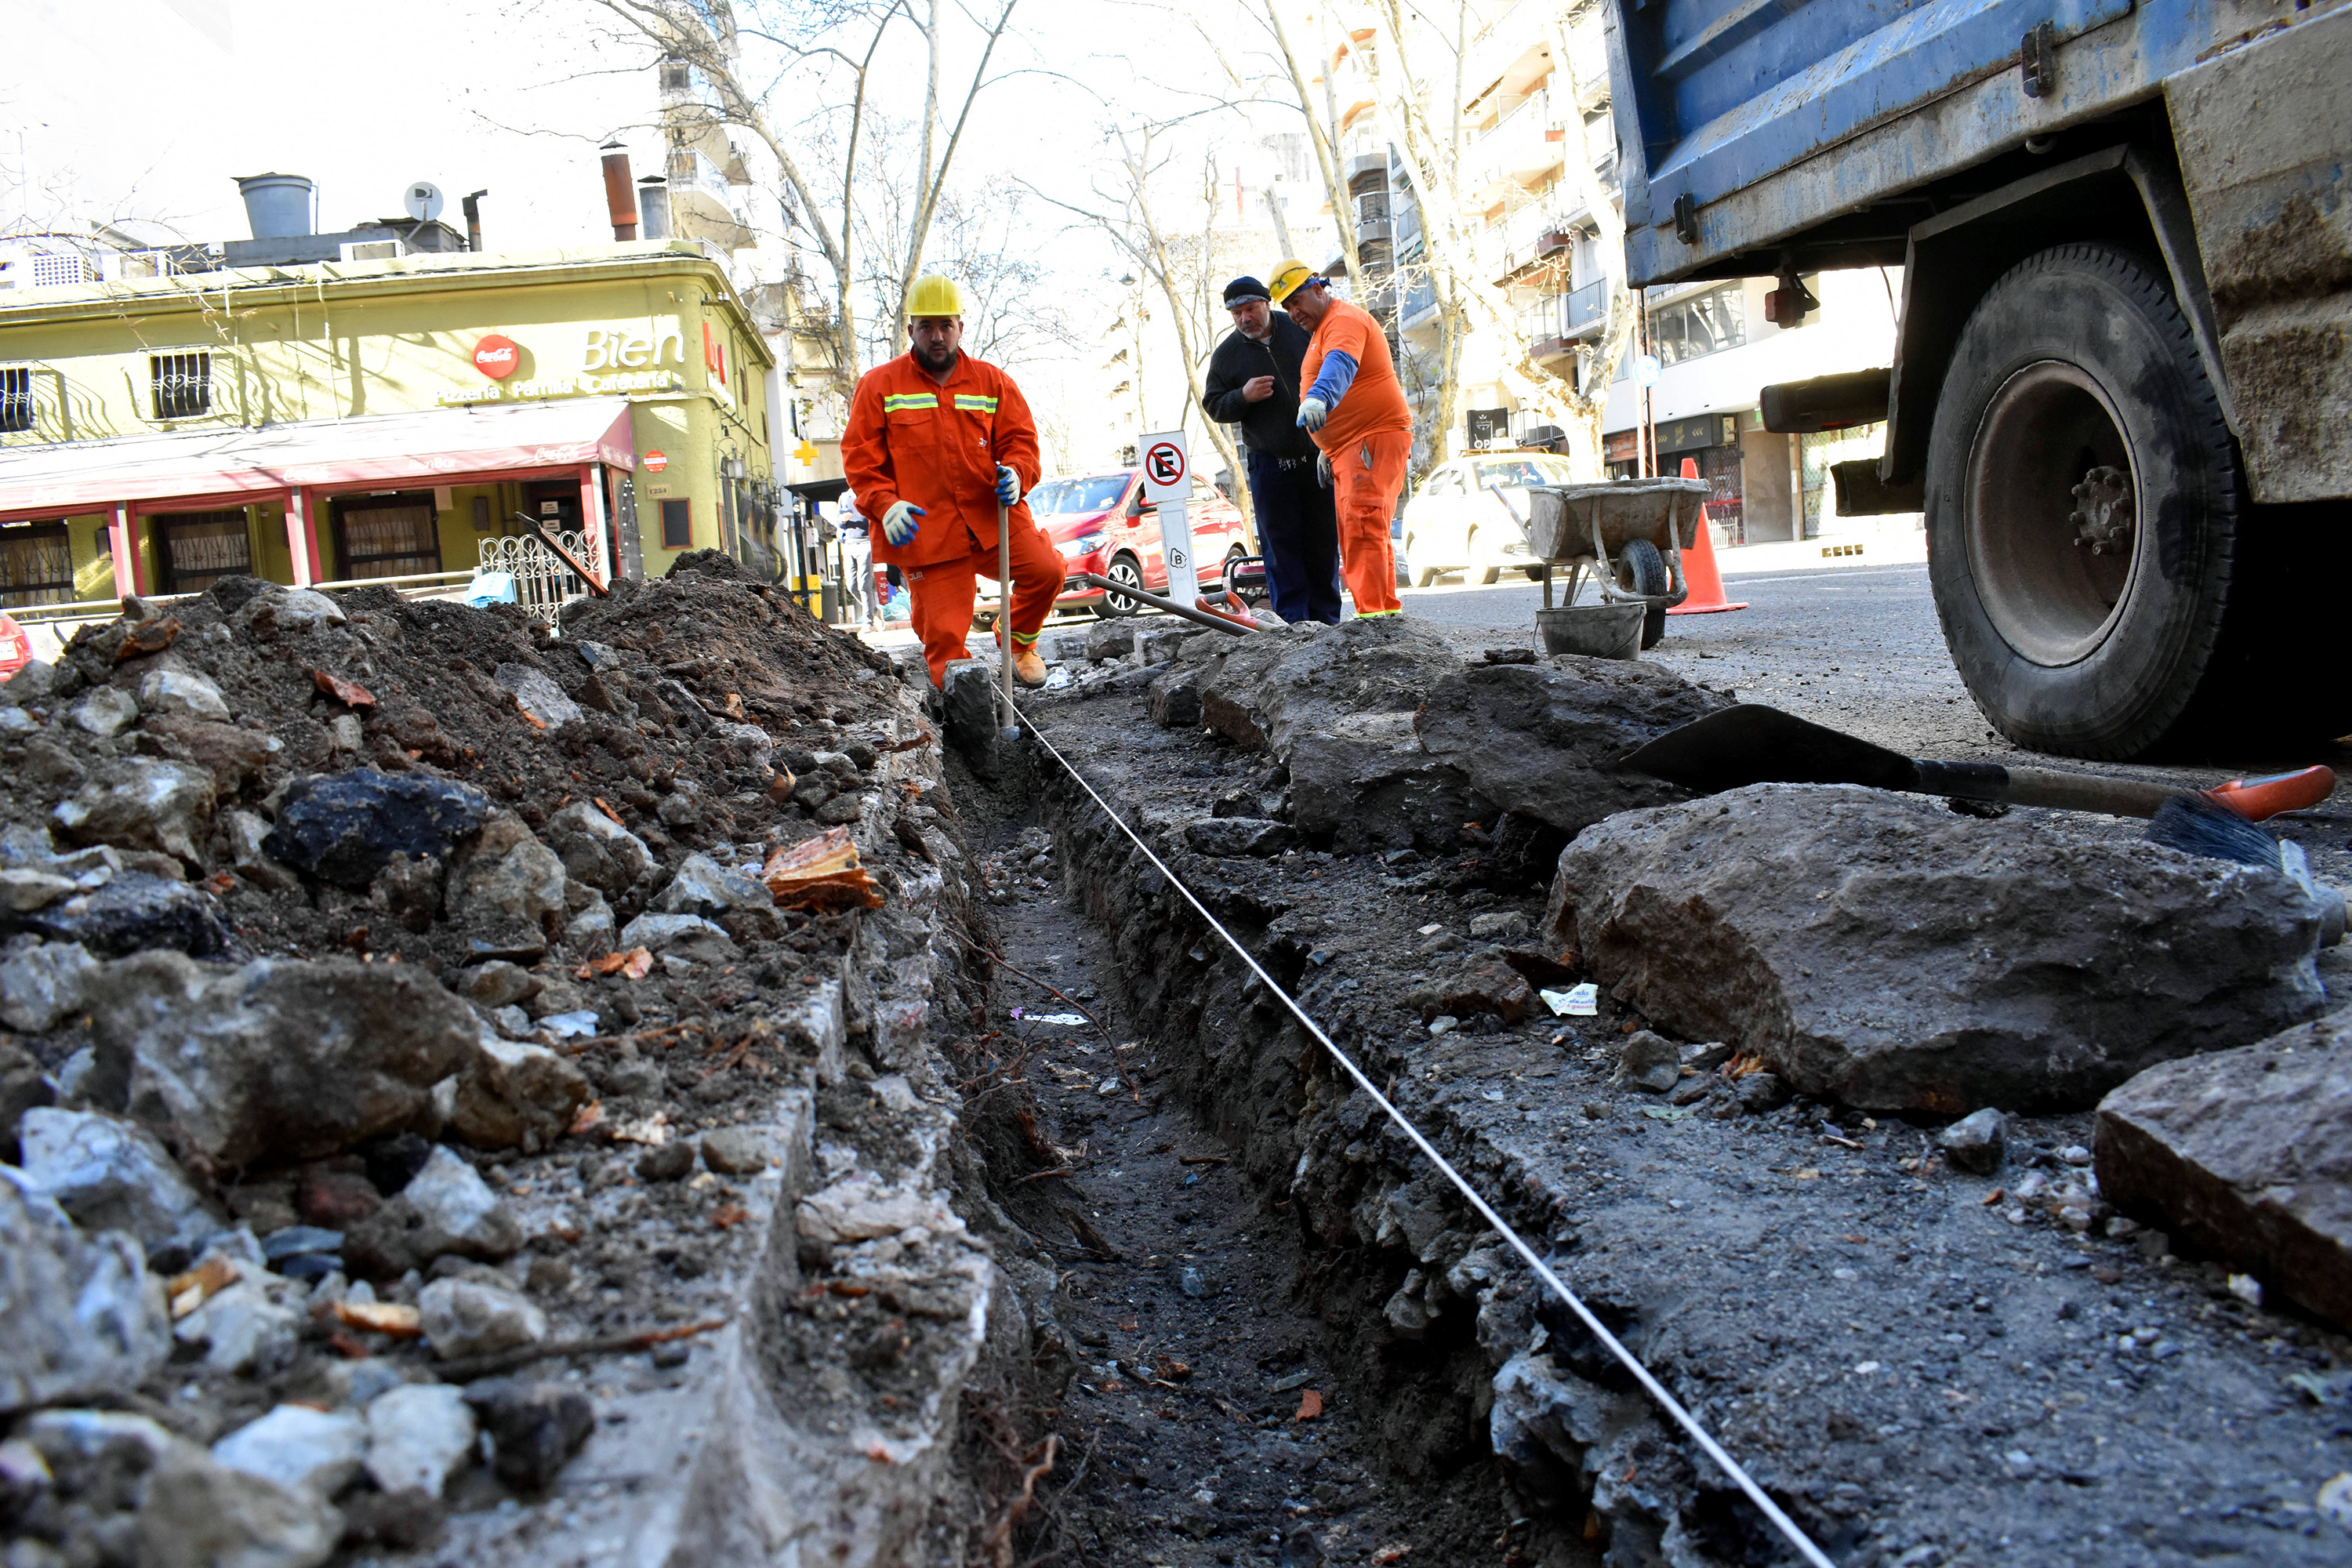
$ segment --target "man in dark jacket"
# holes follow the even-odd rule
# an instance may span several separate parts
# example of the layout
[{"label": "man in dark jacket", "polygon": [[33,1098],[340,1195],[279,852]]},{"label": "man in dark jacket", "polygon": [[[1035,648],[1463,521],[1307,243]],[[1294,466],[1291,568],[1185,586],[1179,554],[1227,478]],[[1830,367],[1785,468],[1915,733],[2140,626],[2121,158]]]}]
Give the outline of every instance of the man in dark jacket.
[{"label": "man in dark jacket", "polygon": [[1318,477],[1318,447],[1297,423],[1300,367],[1310,336],[1284,311],[1273,309],[1264,284],[1245,276],[1228,284],[1223,298],[1236,328],[1214,350],[1206,376],[1203,405],[1210,418],[1241,427],[1248,479],[1274,612],[1288,623],[1310,619],[1336,625],[1341,609],[1337,521],[1332,493]]}]

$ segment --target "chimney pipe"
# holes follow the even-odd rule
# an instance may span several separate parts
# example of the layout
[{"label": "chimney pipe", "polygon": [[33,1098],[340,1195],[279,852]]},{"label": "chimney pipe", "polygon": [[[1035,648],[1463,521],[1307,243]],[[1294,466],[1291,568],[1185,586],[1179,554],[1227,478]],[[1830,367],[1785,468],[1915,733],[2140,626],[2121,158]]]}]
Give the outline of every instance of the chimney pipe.
[{"label": "chimney pipe", "polygon": [[479,252],[483,249],[478,199],[488,193],[486,188],[467,195],[462,200],[462,209],[466,220],[468,249],[473,252]]},{"label": "chimney pipe", "polygon": [[667,182],[663,175],[650,174],[638,180],[637,202],[641,222],[640,237],[646,239],[666,239],[672,237]]},{"label": "chimney pipe", "polygon": [[638,238],[639,216],[627,153],[618,142],[605,144],[602,166],[610,217],[615,241],[629,241]]}]

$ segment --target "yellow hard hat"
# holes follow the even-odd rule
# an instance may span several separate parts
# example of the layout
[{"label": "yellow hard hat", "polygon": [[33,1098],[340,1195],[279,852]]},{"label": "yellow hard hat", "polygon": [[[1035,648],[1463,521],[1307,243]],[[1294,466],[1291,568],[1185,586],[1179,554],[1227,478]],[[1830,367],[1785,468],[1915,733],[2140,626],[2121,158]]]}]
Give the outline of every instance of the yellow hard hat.
[{"label": "yellow hard hat", "polygon": [[927,318],[961,318],[965,311],[959,286],[948,278],[937,275],[925,275],[916,280],[908,297],[905,313],[909,320]]},{"label": "yellow hard hat", "polygon": [[1269,293],[1273,301],[1279,304],[1298,288],[1316,278],[1316,274],[1302,261],[1292,258],[1280,263],[1269,277]]}]

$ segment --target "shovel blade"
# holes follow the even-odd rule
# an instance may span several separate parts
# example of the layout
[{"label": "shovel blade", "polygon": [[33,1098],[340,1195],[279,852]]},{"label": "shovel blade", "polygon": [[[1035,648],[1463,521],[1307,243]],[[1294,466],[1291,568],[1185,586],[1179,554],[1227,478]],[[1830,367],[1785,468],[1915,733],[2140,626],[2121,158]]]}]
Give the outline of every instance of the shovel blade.
[{"label": "shovel blade", "polygon": [[1740,704],[1664,732],[1630,754],[1622,765],[1701,794],[1713,794],[1757,783],[1850,784],[1882,789],[1916,791],[1920,786],[1916,763],[1899,753],[1761,704]]}]

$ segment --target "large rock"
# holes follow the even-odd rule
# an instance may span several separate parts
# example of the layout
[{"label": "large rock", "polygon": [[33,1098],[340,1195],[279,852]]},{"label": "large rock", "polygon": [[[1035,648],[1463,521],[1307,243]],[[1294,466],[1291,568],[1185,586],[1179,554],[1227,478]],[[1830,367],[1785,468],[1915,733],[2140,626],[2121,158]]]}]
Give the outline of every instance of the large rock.
[{"label": "large rock", "polygon": [[1556,950],[1570,947],[1618,1000],[1686,1039],[1723,1041],[1762,1058],[1801,1092],[1836,1096],[1861,1108],[1960,1113],[1990,1104],[2014,1110],[2083,1109],[2135,1072],[2160,1060],[2241,1045],[2314,1016],[2325,1004],[2313,963],[2321,911],[2296,885],[2277,874],[2130,841],[2072,839],[2047,825],[2016,818],[1982,822],[1896,795],[1848,786],[1756,785],[1689,804],[1624,814],[1588,828],[1562,853],[1542,931]]},{"label": "large rock", "polygon": [[175,953],[155,952],[110,964],[93,988],[94,1081],[110,1088],[105,1103],[144,1121],[175,1124],[195,1150],[224,1166],[246,1164],[265,1158],[322,1158],[405,1125],[428,1110],[433,1086],[472,1060],[478,1031],[476,1015],[419,968],[345,961],[259,961],[234,970],[201,965]]},{"label": "large rock", "polygon": [[290,1489],[267,1479],[219,1464],[200,1450],[174,1448],[164,1456],[146,1484],[137,1520],[137,1561],[142,1568],[314,1568],[331,1555],[341,1532],[341,1520],[332,1506],[308,1489]]},{"label": "large rock", "polygon": [[370,1425],[352,1412],[325,1412],[303,1405],[281,1404],[214,1443],[210,1454],[216,1464],[329,1500],[357,1475],[369,1448]]},{"label": "large rock", "polygon": [[1480,795],[1505,809],[1545,822],[1571,835],[1616,813],[1685,800],[1690,792],[1620,766],[1623,757],[1658,734],[1731,704],[1727,700],[1655,665],[1563,656],[1551,666],[1502,665],[1465,667],[1433,686],[1413,723],[1426,752],[1460,770]]},{"label": "large rock", "polygon": [[474,1168],[446,1148],[435,1146],[424,1165],[397,1195],[353,1225],[345,1235],[342,1253],[356,1273],[373,1279],[394,1278],[449,1253],[484,1262],[501,1261],[521,1249],[524,1238],[520,1224]]},{"label": "large rock", "polygon": [[478,1423],[461,1390],[438,1383],[398,1385],[368,1403],[364,1415],[369,1440],[364,1463],[369,1475],[385,1493],[415,1489],[438,1498],[450,1476],[470,1460],[477,1445]]},{"label": "large rock", "polygon": [[519,817],[505,812],[493,814],[474,844],[451,872],[446,900],[452,919],[518,922],[538,927],[567,913],[566,872],[562,860],[537,838]]},{"label": "large rock", "polygon": [[456,844],[480,830],[490,814],[486,795],[472,786],[420,773],[388,774],[369,767],[334,774],[308,776],[292,782],[278,812],[276,828],[265,842],[268,853],[297,869],[348,888],[365,889],[395,853],[446,860]]},{"label": "large rock", "polygon": [[35,937],[18,937],[0,944],[0,1026],[28,1034],[44,1034],[83,1008],[87,980],[99,966],[79,943],[47,943]]},{"label": "large rock", "polygon": [[611,818],[591,802],[575,802],[551,816],[543,833],[545,843],[558,854],[571,879],[595,888],[608,899],[616,899],[656,867],[656,859],[644,841]]},{"label": "large rock", "polygon": [[18,1126],[22,1166],[27,1178],[87,1230],[119,1230],[135,1237],[148,1250],[174,1241],[194,1249],[222,1223],[154,1135],[134,1122],[102,1114],[43,1107],[26,1110]]},{"label": "large rock", "polygon": [[96,952],[116,957],[159,949],[168,949],[203,959],[234,955],[236,947],[219,904],[208,892],[182,881],[139,870],[117,872],[95,889],[16,918],[14,924],[58,942],[79,944]]},{"label": "large rock", "polygon": [[1293,826],[1309,835],[1328,836],[1342,853],[1417,845],[1433,851],[1452,848],[1464,824],[1492,816],[1462,771],[1423,749],[1412,719],[1433,690],[1459,671],[1462,662],[1439,634],[1407,619],[1378,616],[1328,627],[1310,623],[1242,639],[1200,678],[1201,721],[1243,747],[1270,749],[1289,767]]},{"label": "large rock", "polygon": [[565,1132],[577,1110],[591,1098],[592,1090],[584,1076],[573,1064],[542,1046],[503,1038],[485,1023],[477,1029],[476,1050],[459,1079],[452,1126],[459,1137],[475,1148],[496,1149],[550,1142]]},{"label": "large rock", "polygon": [[78,1230],[64,1211],[13,1168],[0,1166],[0,1415],[36,1405],[130,1389],[142,1381],[170,1354],[173,1340],[161,1283],[147,1274],[137,1242],[118,1231],[89,1236]]},{"label": "large rock", "polygon": [[2101,1195],[2133,1216],[2259,1278],[2341,1328],[2352,1329],[2352,1010],[2344,1010],[2240,1049],[2154,1066],[2111,1093],[2099,1105],[2093,1147]]},{"label": "large rock", "polygon": [[201,864],[200,847],[215,805],[215,787],[210,772],[193,764],[141,756],[109,761],[77,794],[56,807],[51,816],[58,829],[74,844],[109,844],[121,848],[152,850],[170,855],[192,867]]}]

